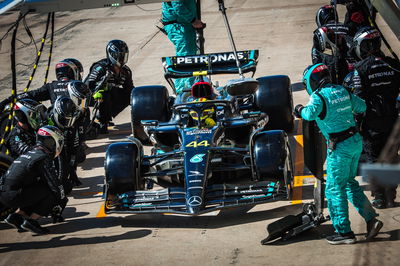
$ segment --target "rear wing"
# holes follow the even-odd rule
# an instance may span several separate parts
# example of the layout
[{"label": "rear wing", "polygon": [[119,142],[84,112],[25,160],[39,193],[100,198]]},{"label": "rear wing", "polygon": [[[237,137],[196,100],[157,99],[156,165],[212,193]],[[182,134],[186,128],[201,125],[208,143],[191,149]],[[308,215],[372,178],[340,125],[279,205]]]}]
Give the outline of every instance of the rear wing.
[{"label": "rear wing", "polygon": [[[163,57],[162,61],[164,69],[164,75],[167,80],[172,79],[199,76],[222,74],[232,74],[239,73],[239,70],[236,64],[234,52],[224,52],[222,53],[217,53],[197,55],[183,56]],[[259,50],[248,50],[246,51],[238,51],[237,54],[243,73],[251,72],[255,73],[258,60]]]}]

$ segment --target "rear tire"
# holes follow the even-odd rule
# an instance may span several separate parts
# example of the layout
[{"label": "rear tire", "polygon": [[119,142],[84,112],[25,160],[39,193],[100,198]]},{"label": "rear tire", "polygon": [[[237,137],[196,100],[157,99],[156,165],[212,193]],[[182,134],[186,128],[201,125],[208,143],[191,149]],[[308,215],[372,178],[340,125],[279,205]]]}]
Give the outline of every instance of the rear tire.
[{"label": "rear tire", "polygon": [[291,82],[288,76],[282,75],[275,76],[267,76],[258,78],[259,88],[255,95],[254,102],[257,109],[269,115],[269,121],[266,127],[267,130],[280,129],[290,133],[294,128],[293,105],[291,86]]},{"label": "rear tire", "polygon": [[128,191],[139,190],[144,188],[144,180],[140,176],[140,168],[139,170],[140,163],[139,152],[138,148],[134,143],[128,142],[122,142],[116,143],[110,145],[107,150],[106,155],[105,166],[106,182],[109,194],[114,194],[123,193]]}]

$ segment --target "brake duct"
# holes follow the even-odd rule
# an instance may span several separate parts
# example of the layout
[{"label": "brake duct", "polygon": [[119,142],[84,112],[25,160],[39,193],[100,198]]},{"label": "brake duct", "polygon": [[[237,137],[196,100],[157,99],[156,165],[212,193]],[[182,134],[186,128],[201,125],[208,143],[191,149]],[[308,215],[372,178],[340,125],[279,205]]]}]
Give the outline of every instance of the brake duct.
[{"label": "brake duct", "polygon": [[323,176],[324,172],[323,167],[326,156],[326,145],[325,140],[314,121],[299,120],[302,122],[303,132],[304,154],[304,164],[316,178],[313,194],[314,194],[314,201],[311,203],[304,204],[302,212],[296,215],[288,215],[272,223],[267,225],[267,230],[268,236],[260,242],[264,245],[268,244],[278,239],[287,240],[304,232],[316,227],[330,219],[329,216],[325,216],[323,212],[324,209],[325,195],[324,191],[325,183]]}]

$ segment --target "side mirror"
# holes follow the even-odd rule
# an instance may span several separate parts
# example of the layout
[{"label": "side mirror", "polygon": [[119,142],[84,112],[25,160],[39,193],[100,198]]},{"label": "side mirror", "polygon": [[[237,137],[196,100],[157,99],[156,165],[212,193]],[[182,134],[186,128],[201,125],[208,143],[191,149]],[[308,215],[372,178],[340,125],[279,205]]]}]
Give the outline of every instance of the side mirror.
[{"label": "side mirror", "polygon": [[158,126],[159,122],[160,121],[154,120],[141,120],[141,124],[144,126],[152,126],[154,127]]},{"label": "side mirror", "polygon": [[240,78],[242,79],[238,79],[230,80],[227,82],[226,89],[229,95],[234,96],[243,96],[253,94],[258,90],[259,82],[256,80],[252,78]]}]

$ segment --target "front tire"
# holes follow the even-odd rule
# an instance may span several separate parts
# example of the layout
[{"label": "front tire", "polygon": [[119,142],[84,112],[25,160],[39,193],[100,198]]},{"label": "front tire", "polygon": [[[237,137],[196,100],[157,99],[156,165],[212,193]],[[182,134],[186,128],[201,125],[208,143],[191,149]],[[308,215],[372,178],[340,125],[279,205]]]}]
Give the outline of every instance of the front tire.
[{"label": "front tire", "polygon": [[105,181],[108,189],[108,193],[113,194],[117,194],[137,190],[144,189],[144,181],[140,174],[140,153],[138,147],[134,143],[128,142],[112,143],[108,148],[106,153],[105,168]]}]

